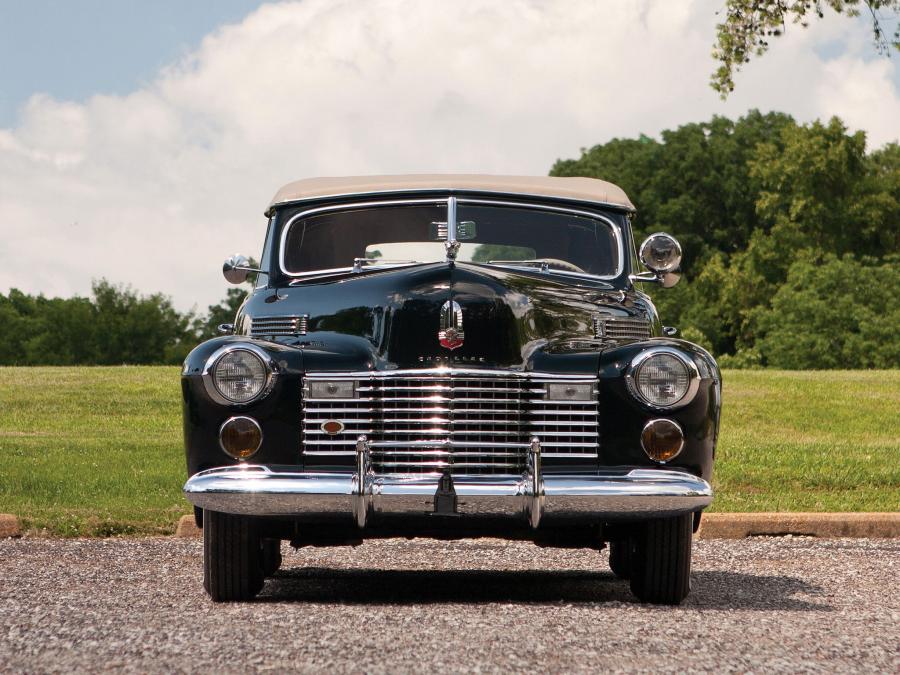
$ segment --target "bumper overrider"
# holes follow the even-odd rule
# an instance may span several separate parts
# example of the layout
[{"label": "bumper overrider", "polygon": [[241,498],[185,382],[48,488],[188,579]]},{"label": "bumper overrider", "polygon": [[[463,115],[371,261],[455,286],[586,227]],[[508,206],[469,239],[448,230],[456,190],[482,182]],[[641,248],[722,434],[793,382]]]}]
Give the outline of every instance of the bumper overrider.
[{"label": "bumper overrider", "polygon": [[636,469],[623,473],[571,474],[546,474],[542,471],[540,439],[533,438],[528,448],[527,470],[521,475],[510,475],[390,474],[375,474],[371,468],[370,451],[380,444],[360,437],[356,444],[356,470],[352,473],[306,472],[284,467],[241,465],[211,469],[194,474],[183,487],[187,499],[198,508],[240,515],[311,518],[344,515],[363,528],[380,514],[437,514],[521,518],[533,528],[554,520],[591,522],[658,518],[698,511],[710,504],[713,490],[707,481],[686,472],[664,469]]}]

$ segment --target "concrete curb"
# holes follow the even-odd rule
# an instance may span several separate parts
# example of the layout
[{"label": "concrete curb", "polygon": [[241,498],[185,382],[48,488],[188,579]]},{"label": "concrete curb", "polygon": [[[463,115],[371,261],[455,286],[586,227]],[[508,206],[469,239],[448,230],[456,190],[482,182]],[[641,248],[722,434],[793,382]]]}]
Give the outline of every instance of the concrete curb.
[{"label": "concrete curb", "polygon": [[892,512],[857,513],[774,512],[770,513],[711,513],[703,515],[698,536],[702,539],[735,539],[758,535],[782,536],[787,535],[800,535],[827,538],[848,537],[867,538],[891,538],[900,537],[900,513]]},{"label": "concrete curb", "polygon": [[193,515],[185,515],[179,519],[174,536],[183,538],[186,537],[198,537],[202,535],[202,530],[196,526],[195,520]]},{"label": "concrete curb", "polygon": [[0,513],[0,539],[4,538],[17,537],[21,536],[22,533],[18,519],[15,515]]},{"label": "concrete curb", "polygon": [[[847,537],[856,538],[900,538],[900,513],[893,512],[881,513],[830,513],[775,512],[771,513],[704,513],[697,537],[701,539],[737,539],[752,536],[773,536],[796,535],[829,538]],[[201,535],[201,530],[197,528],[192,515],[185,515],[178,521],[175,537],[196,537]],[[0,525],[0,536],[2,536],[2,525]]]}]

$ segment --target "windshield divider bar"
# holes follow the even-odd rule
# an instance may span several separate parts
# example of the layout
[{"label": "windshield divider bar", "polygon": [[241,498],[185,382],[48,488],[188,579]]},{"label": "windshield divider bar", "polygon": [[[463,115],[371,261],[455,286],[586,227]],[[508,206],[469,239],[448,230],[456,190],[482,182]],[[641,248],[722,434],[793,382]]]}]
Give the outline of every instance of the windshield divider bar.
[{"label": "windshield divider bar", "polygon": [[457,198],[453,196],[448,198],[447,213],[447,241],[445,242],[446,256],[446,260],[449,264],[455,261],[460,245],[457,239]]}]

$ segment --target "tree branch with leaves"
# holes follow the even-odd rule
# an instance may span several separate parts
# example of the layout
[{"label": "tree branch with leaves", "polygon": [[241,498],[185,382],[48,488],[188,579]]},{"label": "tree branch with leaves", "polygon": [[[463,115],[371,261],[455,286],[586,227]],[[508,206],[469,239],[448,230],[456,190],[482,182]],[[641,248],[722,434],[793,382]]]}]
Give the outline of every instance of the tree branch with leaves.
[{"label": "tree branch with leaves", "polygon": [[[871,18],[874,48],[882,56],[890,56],[892,49],[900,51],[900,0],[726,0],[724,9],[725,17],[723,22],[717,25],[717,38],[712,56],[720,64],[711,77],[711,85],[724,99],[734,90],[734,75],[753,57],[762,55],[769,49],[769,41],[784,34],[790,24],[806,28],[811,20],[824,18],[826,6],[837,13],[850,17],[859,17],[865,10]],[[891,23],[895,24],[890,39],[886,27]]]}]

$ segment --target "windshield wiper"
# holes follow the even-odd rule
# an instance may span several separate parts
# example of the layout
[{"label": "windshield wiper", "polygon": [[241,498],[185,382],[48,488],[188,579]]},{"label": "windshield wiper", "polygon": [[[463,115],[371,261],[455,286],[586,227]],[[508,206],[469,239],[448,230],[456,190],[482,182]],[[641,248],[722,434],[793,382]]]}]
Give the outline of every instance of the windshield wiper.
[{"label": "windshield wiper", "polygon": [[[538,268],[543,273],[550,273],[568,275],[574,275],[587,278],[596,279],[598,275],[586,272],[574,264],[565,261],[554,259],[528,259],[524,260],[489,260],[486,264],[491,264],[504,265],[512,267],[521,266],[519,267]],[[600,282],[603,286],[613,289],[614,285],[604,282]],[[556,265],[556,267],[551,267],[551,265]]]},{"label": "windshield wiper", "polygon": [[352,272],[356,273],[361,272],[364,266],[380,264],[398,265],[411,264],[423,264],[423,261],[411,260],[395,260],[376,258],[354,258],[353,263]]}]

